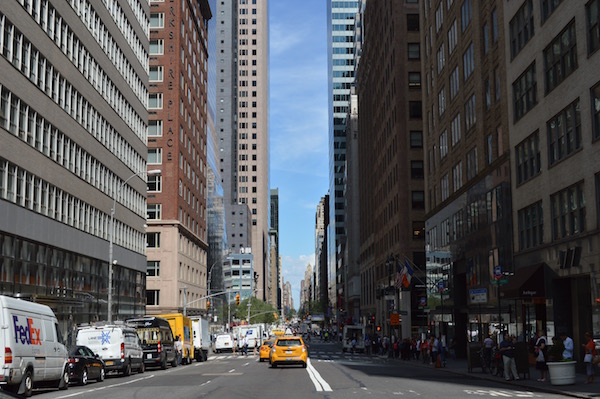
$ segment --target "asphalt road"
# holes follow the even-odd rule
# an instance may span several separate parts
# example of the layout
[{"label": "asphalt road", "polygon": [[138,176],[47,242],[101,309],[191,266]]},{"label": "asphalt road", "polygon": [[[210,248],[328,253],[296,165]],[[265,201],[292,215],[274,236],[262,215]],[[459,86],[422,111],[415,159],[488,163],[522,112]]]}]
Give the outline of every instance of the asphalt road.
[{"label": "asphalt road", "polygon": [[35,390],[34,398],[83,398],[87,399],[104,398],[144,398],[181,398],[242,399],[259,398],[263,399],[324,398],[330,399],[367,398],[441,398],[447,399],[476,397],[505,398],[557,398],[561,396],[540,392],[525,391],[497,382],[481,380],[440,371],[415,362],[389,362],[385,359],[359,354],[343,354],[336,343],[311,343],[309,350],[309,366],[305,369],[298,366],[271,368],[268,363],[259,363],[257,356],[234,356],[230,354],[212,354],[208,361],[164,370],[148,370],[143,374],[135,374],[129,377],[110,376],[102,383],[93,382],[84,387],[72,385],[67,391],[45,390]]}]

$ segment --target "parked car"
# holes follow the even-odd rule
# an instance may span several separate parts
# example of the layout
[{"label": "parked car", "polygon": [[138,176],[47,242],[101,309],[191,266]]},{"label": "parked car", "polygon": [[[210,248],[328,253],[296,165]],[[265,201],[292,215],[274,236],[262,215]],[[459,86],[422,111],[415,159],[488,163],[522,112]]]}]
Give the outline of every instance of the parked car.
[{"label": "parked car", "polygon": [[86,346],[75,346],[70,350],[68,362],[69,364],[69,376],[70,382],[77,382],[85,386],[91,378],[99,382],[105,381],[105,365],[103,360],[89,348]]},{"label": "parked car", "polygon": [[143,352],[135,327],[124,324],[107,324],[105,325],[100,325],[80,327],[77,333],[76,344],[86,346],[99,355],[104,362],[106,372],[116,371],[126,376],[131,374],[133,369],[142,374],[145,370],[143,358]]},{"label": "parked car", "polygon": [[68,352],[63,342],[56,317],[50,307],[43,305],[5,296],[0,296],[0,347],[4,347],[3,356],[0,356],[0,386],[4,389],[25,396],[31,396],[33,388],[37,386],[50,386],[64,389],[68,388],[69,378],[67,366]]},{"label": "parked car", "polygon": [[214,347],[215,353],[219,353],[223,351],[233,351],[233,348],[234,344],[231,335],[227,334],[219,334],[215,339]]},{"label": "parked car", "polygon": [[146,316],[138,318],[130,319],[127,322],[134,325],[142,345],[144,362],[146,366],[155,367],[159,367],[166,370],[168,363],[173,367],[177,367],[177,353],[175,349],[174,338],[169,322],[163,318],[151,316]]},{"label": "parked car", "polygon": [[305,368],[307,367],[308,355],[306,347],[301,337],[297,336],[285,336],[277,339],[272,347],[270,363],[272,368],[275,368],[280,365],[287,365],[298,364]]}]

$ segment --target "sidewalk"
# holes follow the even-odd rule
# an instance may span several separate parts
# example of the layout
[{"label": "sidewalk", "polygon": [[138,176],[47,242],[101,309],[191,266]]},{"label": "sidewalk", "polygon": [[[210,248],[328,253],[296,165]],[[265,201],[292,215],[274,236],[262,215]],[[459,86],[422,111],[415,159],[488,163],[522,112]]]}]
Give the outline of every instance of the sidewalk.
[{"label": "sidewalk", "polygon": [[[425,368],[431,368],[439,372],[444,372],[467,376],[470,378],[475,378],[503,383],[511,386],[534,391],[539,391],[562,395],[579,398],[600,398],[600,373],[596,372],[595,382],[590,384],[585,384],[586,377],[585,373],[576,373],[576,383],[573,385],[556,386],[551,384],[548,377],[547,382],[538,382],[539,372],[534,366],[530,366],[530,379],[524,379],[522,374],[519,380],[506,381],[503,376],[494,376],[482,373],[480,369],[475,369],[471,372],[468,371],[467,363],[467,359],[447,359],[447,363],[445,367],[441,368],[435,368],[431,365],[420,360],[412,360],[408,361],[404,360],[390,358],[389,361],[398,362],[404,362],[413,366],[417,366]],[[387,357],[381,356],[382,359]]]}]

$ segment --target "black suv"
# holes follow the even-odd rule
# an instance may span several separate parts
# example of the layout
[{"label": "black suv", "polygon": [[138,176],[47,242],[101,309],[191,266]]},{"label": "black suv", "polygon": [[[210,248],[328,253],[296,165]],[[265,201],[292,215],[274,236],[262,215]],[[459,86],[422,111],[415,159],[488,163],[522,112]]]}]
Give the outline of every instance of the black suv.
[{"label": "black suv", "polygon": [[162,369],[166,369],[169,362],[173,367],[177,367],[177,353],[171,328],[167,320],[159,317],[147,316],[139,318],[128,319],[127,322],[135,326],[139,338],[142,344],[144,363],[147,367],[159,367]]}]

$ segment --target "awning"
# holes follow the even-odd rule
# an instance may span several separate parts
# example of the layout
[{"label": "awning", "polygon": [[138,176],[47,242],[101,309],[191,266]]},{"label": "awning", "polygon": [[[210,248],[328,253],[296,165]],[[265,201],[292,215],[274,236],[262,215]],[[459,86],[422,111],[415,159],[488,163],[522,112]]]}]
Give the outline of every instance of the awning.
[{"label": "awning", "polygon": [[536,264],[518,269],[517,269],[514,276],[509,277],[509,281],[502,290],[504,294],[504,298],[510,299],[521,298],[535,298],[546,297],[552,280],[556,274],[552,270],[545,262]]}]

